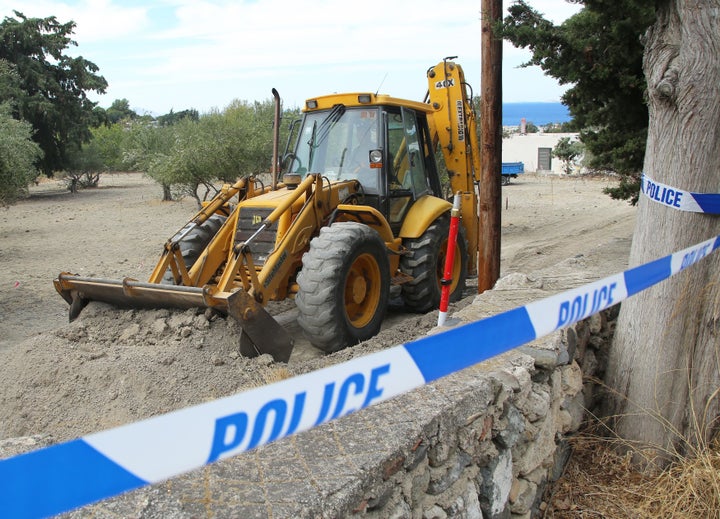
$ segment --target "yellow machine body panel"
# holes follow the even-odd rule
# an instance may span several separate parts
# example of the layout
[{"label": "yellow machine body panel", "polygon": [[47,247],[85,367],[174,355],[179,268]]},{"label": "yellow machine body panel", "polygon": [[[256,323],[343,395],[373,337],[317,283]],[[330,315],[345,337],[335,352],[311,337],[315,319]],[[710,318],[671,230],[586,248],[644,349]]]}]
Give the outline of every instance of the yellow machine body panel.
[{"label": "yellow machine body panel", "polygon": [[400,232],[400,237],[405,238],[419,238],[427,229],[438,217],[452,209],[452,204],[448,201],[431,196],[424,196],[416,201],[410,208],[403,222]]}]

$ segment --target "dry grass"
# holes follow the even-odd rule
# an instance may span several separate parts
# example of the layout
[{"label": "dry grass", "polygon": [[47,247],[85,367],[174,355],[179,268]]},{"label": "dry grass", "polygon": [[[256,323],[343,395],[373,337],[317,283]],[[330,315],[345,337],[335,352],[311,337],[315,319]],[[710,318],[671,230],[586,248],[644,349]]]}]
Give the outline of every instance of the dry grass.
[{"label": "dry grass", "polygon": [[710,446],[696,451],[697,457],[679,458],[661,473],[642,472],[632,464],[632,450],[623,455],[617,448],[617,440],[586,434],[571,439],[573,454],[563,475],[553,487],[550,495],[546,497],[547,505],[542,516],[547,519],[605,518],[620,519],[668,518],[689,519],[720,519],[720,443],[716,441]]}]

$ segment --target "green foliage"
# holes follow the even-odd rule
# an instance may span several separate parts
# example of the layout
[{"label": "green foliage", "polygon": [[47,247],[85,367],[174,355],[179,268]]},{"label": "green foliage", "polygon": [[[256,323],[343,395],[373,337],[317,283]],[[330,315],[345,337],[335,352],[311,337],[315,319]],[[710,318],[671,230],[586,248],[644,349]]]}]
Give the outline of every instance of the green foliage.
[{"label": "green foliage", "polygon": [[[580,137],[592,156],[589,166],[595,169],[613,171],[635,179],[642,169],[648,121],[647,105],[644,98],[646,85],[642,69],[643,50],[641,37],[655,19],[654,3],[643,0],[578,0],[584,5],[584,9],[557,27],[548,20],[522,0],[512,4],[500,30],[502,36],[517,47],[528,48],[533,54],[526,66],[537,65],[561,83],[574,85],[561,98],[581,130]],[[624,198],[633,197],[629,192],[616,193]],[[623,183],[629,187],[635,184],[631,178]]]},{"label": "green foliage", "polygon": [[167,128],[161,128],[141,122],[135,122],[127,128],[127,134],[124,140],[121,155],[121,161],[123,168],[132,171],[147,171],[157,155],[167,155],[172,148],[174,136],[171,130]]},{"label": "green foliage", "polygon": [[[243,101],[235,101],[223,111],[215,110],[200,117],[195,109],[169,114],[162,119],[164,124],[141,117],[130,119],[124,118],[113,124],[92,129],[92,140],[69,154],[67,174],[76,180],[75,186],[93,180],[101,171],[118,170],[143,171],[163,186],[163,199],[170,200],[172,195],[191,196],[201,201],[198,191],[205,187],[203,198],[216,189],[217,181],[234,182],[238,177],[268,172],[271,168],[272,146],[272,127],[274,115],[274,105],[272,101],[250,103]],[[289,124],[281,125],[281,143],[286,141]],[[299,116],[297,110],[285,113],[285,121],[291,121]]]},{"label": "green foliage", "polygon": [[107,113],[105,109],[99,106],[95,106],[92,111],[92,120],[90,124],[91,128],[96,128],[103,125],[108,125],[110,124],[108,120]]},{"label": "green foliage", "polygon": [[122,163],[126,169],[144,171],[164,187],[165,197],[169,198],[171,185],[177,194],[193,196],[200,202],[198,191],[201,187],[205,187],[205,195],[214,190],[216,181],[233,182],[239,177],[269,171],[271,166],[272,148],[272,124],[275,107],[271,101],[250,103],[243,101],[235,101],[223,111],[214,111],[196,118],[197,110],[188,110],[163,118],[164,125],[150,124],[136,121],[126,130],[127,134],[119,145],[122,149]]},{"label": "green foliage", "polygon": [[536,125],[531,121],[527,121],[525,129],[526,129],[526,133],[538,133],[539,129],[537,125]]},{"label": "green foliage", "polygon": [[21,80],[16,68],[13,64],[2,58],[0,58],[0,101],[14,110],[17,106],[17,100],[22,96],[21,84]]},{"label": "green foliage", "polygon": [[639,198],[641,183],[640,177],[634,176],[626,175],[621,177],[619,183],[616,187],[612,188],[607,187],[603,189],[604,193],[608,194],[611,198],[619,200],[628,200],[633,205],[637,204]]},{"label": "green foliage", "polygon": [[[205,186],[207,190],[212,190],[212,183],[216,180],[231,182],[242,176],[270,170],[272,150],[272,122],[274,110],[272,103],[249,103],[242,101],[235,101],[222,112],[215,111],[205,115],[197,121],[186,118],[172,126],[175,136],[174,146],[164,162],[155,165],[170,183],[185,186],[184,192],[198,198],[197,191],[199,186]],[[147,171],[152,176],[156,173]]]},{"label": "green foliage", "polygon": [[[237,178],[244,175],[270,171],[272,163],[272,136],[274,112],[274,104],[270,101],[248,103],[244,101],[234,101],[225,111],[229,124],[233,130],[235,138],[248,139],[236,154],[237,159],[235,172],[229,178]],[[228,178],[220,176],[219,178]]]},{"label": "green foliage", "polygon": [[71,149],[67,150],[67,172],[72,174],[77,173],[84,173],[99,172],[104,169],[104,161],[99,148],[98,144],[95,140],[91,140],[90,142],[84,145],[79,149]]},{"label": "green foliage", "polygon": [[68,162],[69,166],[64,178],[68,189],[72,192],[75,193],[79,187],[86,188],[92,188],[97,187],[100,177],[100,168],[102,165],[102,161],[91,145],[88,150],[68,150]]},{"label": "green foliage", "polygon": [[34,129],[33,138],[44,152],[40,162],[41,170],[51,177],[53,171],[65,169],[68,150],[90,139],[90,128],[97,120],[97,115],[93,110],[95,106],[86,96],[86,92],[93,91],[103,94],[108,84],[103,77],[95,74],[98,70],[97,66],[81,57],[71,58],[64,54],[65,48],[76,43],[70,37],[75,26],[74,22],[59,23],[55,17],[39,18],[28,18],[16,10],[15,17],[6,17],[0,24],[0,58],[10,64],[18,80],[0,81],[0,102],[11,102],[13,117],[30,123]]},{"label": "green foliage", "polygon": [[96,187],[102,172],[107,171],[116,171],[124,169],[123,155],[122,155],[129,133],[120,123],[107,126],[103,125],[91,130],[92,138],[78,149],[74,148],[68,150],[68,156],[66,173],[72,190],[78,187]]},{"label": "green foliage", "polygon": [[28,184],[36,178],[38,173],[33,163],[42,156],[42,152],[37,144],[31,140],[32,128],[28,123],[14,119],[11,115],[11,108],[6,104],[0,104],[0,206],[11,204],[26,193]]},{"label": "green foliage", "polygon": [[100,164],[99,171],[119,171],[125,168],[123,153],[130,133],[122,125],[116,124],[115,125],[101,126],[92,129],[92,138],[90,142],[83,146],[83,149],[90,148],[90,152],[100,158]]},{"label": "green foliage", "polygon": [[115,100],[105,112],[106,114],[106,119],[109,124],[117,123],[123,120],[132,120],[137,118],[138,114],[130,108],[129,101],[123,98]]},{"label": "green foliage", "polygon": [[127,134],[122,142],[121,161],[123,168],[132,171],[143,171],[160,183],[163,189],[163,200],[171,200],[171,180],[170,175],[163,171],[161,166],[167,159],[172,149],[174,138],[171,128],[161,127],[142,121],[136,121],[127,128]]},{"label": "green foliage", "polygon": [[199,121],[199,112],[195,109],[190,109],[177,112],[175,112],[172,110],[167,114],[161,116],[157,118],[157,122],[162,126],[168,126],[176,123],[184,119],[189,119],[195,121]]},{"label": "green foliage", "polygon": [[582,156],[585,147],[580,141],[573,141],[568,137],[562,137],[557,143],[553,150],[552,155],[562,161],[563,165],[563,169],[566,174],[572,173],[574,163],[578,157]]}]

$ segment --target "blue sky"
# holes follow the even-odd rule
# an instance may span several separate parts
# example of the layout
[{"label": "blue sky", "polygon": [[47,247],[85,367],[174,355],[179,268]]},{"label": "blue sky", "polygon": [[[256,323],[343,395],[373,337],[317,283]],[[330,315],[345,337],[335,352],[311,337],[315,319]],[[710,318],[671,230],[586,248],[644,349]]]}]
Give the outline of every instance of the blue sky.
[{"label": "blue sky", "polygon": [[[135,111],[157,115],[194,107],[202,113],[224,108],[236,98],[249,101],[271,99],[271,88],[277,88],[286,107],[301,106],[306,98],[336,92],[375,91],[421,101],[427,88],[425,71],[446,56],[456,56],[476,94],[480,94],[480,0],[366,0],[356,3],[328,0],[59,0],[0,1],[0,13],[3,19],[17,9],[29,17],[56,16],[60,22],[76,21],[74,39],[79,45],[68,50],[68,54],[81,55],[96,64],[109,84],[106,95],[90,97],[106,108],[116,99],[128,99]],[[528,52],[505,43],[503,51],[503,98],[505,102],[557,101],[566,89],[536,67],[518,68],[529,56]],[[563,0],[528,0],[530,5],[558,24],[580,8]],[[504,0],[505,13],[512,1]]]}]

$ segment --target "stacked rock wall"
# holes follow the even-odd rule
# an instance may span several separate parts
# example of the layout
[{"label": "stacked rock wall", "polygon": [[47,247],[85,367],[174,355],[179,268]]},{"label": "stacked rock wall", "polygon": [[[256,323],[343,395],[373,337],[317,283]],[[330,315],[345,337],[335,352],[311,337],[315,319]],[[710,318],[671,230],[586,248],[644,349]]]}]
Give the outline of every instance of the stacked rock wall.
[{"label": "stacked rock wall", "polygon": [[[528,518],[537,516],[542,508],[543,492],[547,485],[559,477],[570,453],[565,437],[579,429],[588,406],[593,404],[596,389],[589,379],[597,373],[613,324],[607,320],[616,313],[610,310],[531,344],[436,383],[450,386],[457,399],[440,409],[435,417],[422,427],[421,433],[407,441],[404,447],[385,461],[382,467],[349,502],[349,509],[325,510],[323,515],[341,517],[353,515],[383,518]],[[582,372],[581,365],[592,371]]]}]

